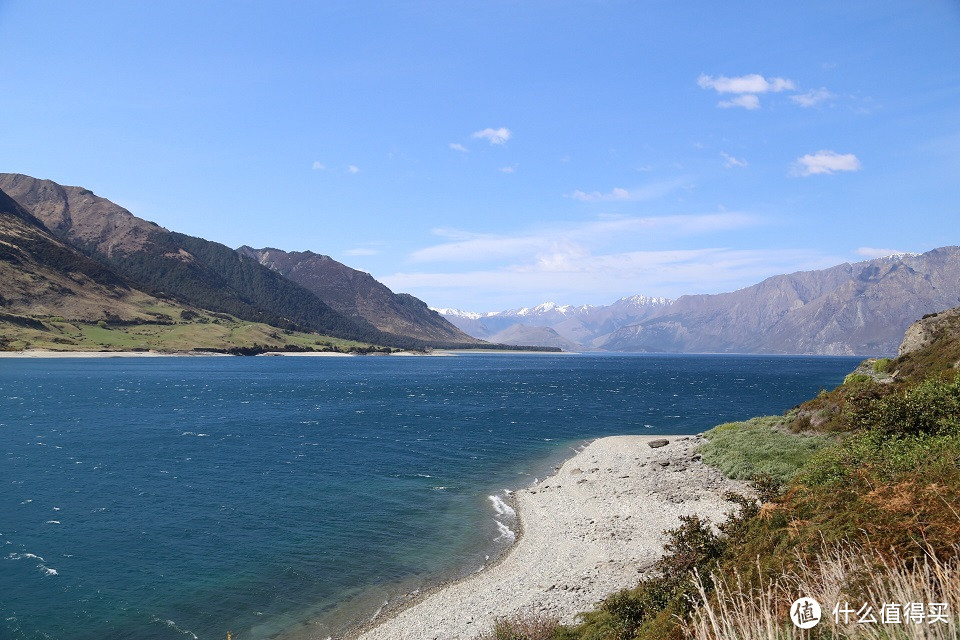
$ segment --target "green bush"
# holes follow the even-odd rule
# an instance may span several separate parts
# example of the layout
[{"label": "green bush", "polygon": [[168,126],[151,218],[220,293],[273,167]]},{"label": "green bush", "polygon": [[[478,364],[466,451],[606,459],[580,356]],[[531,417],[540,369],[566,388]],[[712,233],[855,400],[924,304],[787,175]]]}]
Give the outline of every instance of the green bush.
[{"label": "green bush", "polygon": [[960,376],[956,376],[952,381],[937,379],[929,379],[909,388],[886,395],[857,407],[852,417],[854,423],[863,428],[873,429],[888,434],[917,434],[922,433],[943,434],[960,432]]},{"label": "green bush", "polygon": [[878,358],[873,364],[873,369],[875,373],[884,373],[888,371],[892,358]]},{"label": "green bush", "polygon": [[855,373],[851,373],[845,377],[843,384],[845,385],[856,385],[866,383],[873,383],[873,378],[867,374]]}]

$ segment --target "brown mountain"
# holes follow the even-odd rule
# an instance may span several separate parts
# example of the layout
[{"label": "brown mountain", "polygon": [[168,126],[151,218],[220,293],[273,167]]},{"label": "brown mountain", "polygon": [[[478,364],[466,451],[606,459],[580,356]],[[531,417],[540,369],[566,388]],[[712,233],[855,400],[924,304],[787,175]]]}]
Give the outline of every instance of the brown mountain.
[{"label": "brown mountain", "polygon": [[396,294],[369,274],[349,267],[327,256],[309,252],[288,252],[273,248],[255,249],[243,245],[237,251],[304,287],[336,310],[350,317],[360,317],[382,331],[434,342],[482,343],[457,328],[417,298],[408,294]]},{"label": "brown mountain", "polygon": [[[458,346],[462,343],[475,344],[477,340],[457,334],[444,334],[441,326],[414,334],[399,333],[413,323],[418,311],[416,299],[393,298],[394,316],[400,318],[405,305],[410,322],[406,326],[399,321],[383,324],[396,330],[381,330],[366,320],[362,313],[341,313],[300,285],[253,259],[221,244],[171,231],[135,216],[125,209],[81,187],[65,186],[19,174],[0,174],[0,188],[32,214],[57,238],[74,246],[148,292],[172,297],[188,304],[283,328],[299,328],[338,337],[399,347]],[[428,337],[432,342],[424,343],[419,336]]]},{"label": "brown mountain", "polygon": [[149,310],[166,303],[135,288],[104,265],[86,256],[49,233],[41,222],[0,190],[0,308],[3,320],[17,324],[32,324],[27,318],[35,316],[59,316],[69,320],[123,320],[156,321],[160,315]]},{"label": "brown mountain", "polygon": [[626,351],[782,353],[840,355],[895,355],[905,330],[916,317],[956,306],[960,300],[960,247],[944,247],[919,255],[892,256],[820,270],[777,276],[738,291],[715,295],[683,296],[647,320],[620,328],[602,345],[603,349]]}]

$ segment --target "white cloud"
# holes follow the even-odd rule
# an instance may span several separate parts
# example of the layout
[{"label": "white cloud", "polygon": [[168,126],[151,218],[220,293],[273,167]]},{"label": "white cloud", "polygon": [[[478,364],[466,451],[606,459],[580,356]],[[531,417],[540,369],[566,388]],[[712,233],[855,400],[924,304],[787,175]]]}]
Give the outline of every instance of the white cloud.
[{"label": "white cloud", "polygon": [[354,174],[360,173],[360,169],[355,165],[350,164],[352,165],[348,165],[347,169],[349,173]]},{"label": "white cloud", "polygon": [[514,173],[516,167],[512,166],[504,166],[499,169],[500,172],[510,174]]},{"label": "white cloud", "polygon": [[325,164],[324,164],[319,161],[314,161],[312,165],[312,169],[315,170],[325,170],[326,168]]},{"label": "white cloud", "polygon": [[721,151],[720,154],[724,161],[724,166],[728,168],[745,167],[749,165],[746,160],[740,159]]},{"label": "white cloud", "polygon": [[561,300],[612,299],[633,293],[674,297],[686,293],[717,293],[749,285],[775,274],[830,266],[839,263],[839,259],[804,250],[737,250],[721,247],[685,250],[639,251],[596,255],[580,250],[547,253],[530,262],[502,267],[460,272],[446,270],[435,272],[403,272],[380,278],[392,290],[409,291],[433,304],[468,308],[479,305],[485,308],[518,306],[547,298]]},{"label": "white cloud", "polygon": [[459,143],[449,143],[448,147],[452,150],[466,153],[470,151],[466,147]]},{"label": "white cloud", "polygon": [[760,105],[758,96],[751,94],[743,94],[730,99],[718,102],[717,106],[721,108],[726,108],[741,107],[750,110],[754,110],[760,108]]},{"label": "white cloud", "polygon": [[905,252],[894,249],[890,249],[867,247],[860,247],[854,251],[858,255],[870,258],[876,258],[885,257],[893,255],[903,255]]},{"label": "white cloud", "polygon": [[381,252],[379,250],[370,248],[354,248],[343,251],[343,255],[350,256],[368,256],[377,255]]},{"label": "white cloud", "polygon": [[664,196],[686,185],[686,181],[681,179],[675,179],[654,183],[630,189],[619,187],[614,188],[609,192],[603,193],[598,191],[586,192],[577,189],[565,196],[583,202],[639,201],[653,200]]},{"label": "white cloud", "polygon": [[833,94],[825,88],[810,90],[806,92],[790,96],[790,99],[797,104],[805,108],[814,106],[819,103],[832,98]]},{"label": "white cloud", "polygon": [[502,127],[497,129],[489,128],[474,132],[471,137],[475,139],[485,139],[492,145],[503,145],[512,137],[512,133],[509,129]]},{"label": "white cloud", "polygon": [[853,154],[839,154],[831,150],[822,150],[812,154],[807,154],[797,159],[791,170],[792,175],[799,176],[807,176],[821,174],[831,174],[841,171],[858,171],[862,168],[859,159]]},{"label": "white cloud", "polygon": [[448,241],[418,250],[409,257],[415,262],[483,262],[510,258],[555,261],[558,255],[582,255],[590,246],[624,238],[630,234],[644,234],[655,233],[658,237],[698,235],[711,232],[755,226],[759,221],[755,216],[734,212],[711,214],[640,217],[606,215],[591,221],[573,225],[558,225],[526,233],[511,235],[474,233],[462,230],[442,228],[433,230],[434,235],[448,239]]},{"label": "white cloud", "polygon": [[792,80],[776,77],[768,79],[758,74],[752,74],[736,77],[719,76],[715,78],[709,75],[701,74],[697,82],[700,87],[706,89],[713,89],[720,93],[749,94],[758,94],[770,92],[778,92],[795,89],[795,85]]}]

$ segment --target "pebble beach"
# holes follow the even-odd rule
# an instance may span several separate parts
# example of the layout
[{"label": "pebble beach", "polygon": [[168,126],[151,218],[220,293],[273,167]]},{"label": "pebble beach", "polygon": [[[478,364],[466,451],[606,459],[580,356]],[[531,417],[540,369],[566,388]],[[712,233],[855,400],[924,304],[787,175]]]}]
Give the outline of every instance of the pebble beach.
[{"label": "pebble beach", "polygon": [[503,558],[480,572],[434,590],[412,604],[382,615],[349,637],[364,640],[470,640],[490,630],[496,618],[530,614],[554,617],[565,623],[575,623],[577,614],[590,608],[611,592],[635,585],[662,554],[665,530],[678,526],[681,516],[696,514],[718,523],[733,506],[722,497],[729,491],[750,492],[744,484],[724,477],[719,471],[702,463],[696,450],[703,440],[698,436],[614,436],[595,440],[567,461],[550,477],[512,495],[522,535]]}]

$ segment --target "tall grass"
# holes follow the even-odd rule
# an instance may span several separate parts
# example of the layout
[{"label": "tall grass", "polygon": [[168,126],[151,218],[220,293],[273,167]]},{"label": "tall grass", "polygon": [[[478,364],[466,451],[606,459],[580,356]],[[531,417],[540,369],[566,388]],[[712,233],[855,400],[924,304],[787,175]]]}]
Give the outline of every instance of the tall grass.
[{"label": "tall grass", "polygon": [[[684,636],[689,640],[781,640],[807,638],[886,640],[954,640],[960,637],[960,547],[955,547],[949,558],[943,559],[929,551],[919,559],[909,559],[897,554],[885,557],[851,544],[832,548],[825,547],[817,563],[802,557],[793,572],[751,586],[738,572],[731,576],[710,575],[714,590],[712,596],[704,576],[695,576],[700,603],[684,627]],[[922,603],[924,616],[928,615],[930,603],[945,603],[947,622],[911,621],[904,610],[901,623],[883,622],[881,607],[885,604],[905,605],[910,603]],[[823,609],[820,625],[808,631],[796,628],[789,619],[789,605],[800,596],[813,597]],[[865,603],[872,606],[873,623],[858,623],[858,612]],[[848,619],[841,612],[835,619],[833,606],[845,603],[853,610]]]}]

